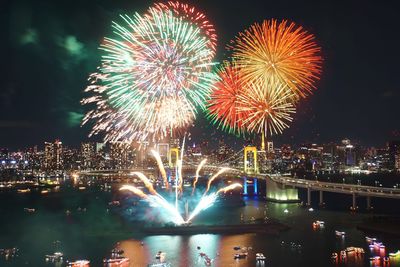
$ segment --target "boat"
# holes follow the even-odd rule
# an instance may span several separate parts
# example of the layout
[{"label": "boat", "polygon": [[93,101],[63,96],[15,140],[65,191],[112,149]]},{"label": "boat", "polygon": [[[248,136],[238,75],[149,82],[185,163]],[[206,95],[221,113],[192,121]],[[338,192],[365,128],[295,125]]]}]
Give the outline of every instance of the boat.
[{"label": "boat", "polygon": [[335,251],[333,254],[332,252],[331,258],[335,260],[338,258],[338,255]]},{"label": "boat", "polygon": [[263,253],[256,253],[256,261],[265,261],[266,259],[266,258]]},{"label": "boat", "polygon": [[30,213],[34,213],[35,211],[35,209],[33,208],[24,208],[24,211]]},{"label": "boat", "polygon": [[129,266],[130,261],[129,258],[123,257],[118,258],[104,259],[103,262],[107,267],[122,266]]},{"label": "boat", "polygon": [[357,247],[356,246],[355,251],[357,254],[364,254],[365,252],[363,248]]},{"label": "boat", "polygon": [[386,256],[384,257],[383,258],[383,262],[388,263],[390,262],[390,258]]},{"label": "boat", "polygon": [[79,260],[72,262],[68,262],[67,265],[69,267],[89,267],[90,261],[88,260]]},{"label": "boat", "polygon": [[370,261],[379,262],[380,262],[380,256],[373,256],[375,257],[370,257]]},{"label": "boat", "polygon": [[59,262],[63,260],[63,253],[61,252],[56,252],[54,253],[49,255],[45,255],[45,257],[46,261],[53,262]]},{"label": "boat", "polygon": [[123,254],[124,252],[125,251],[119,248],[115,248],[111,250],[111,257],[114,258],[120,258]]},{"label": "boat", "polygon": [[20,193],[27,193],[31,191],[28,187],[27,189],[18,189],[17,192]]},{"label": "boat", "polygon": [[158,251],[155,257],[156,259],[160,260],[166,257],[166,253],[161,251]]},{"label": "boat", "polygon": [[400,257],[400,250],[398,250],[398,251],[393,253],[389,253],[389,257]]},{"label": "boat", "polygon": [[367,236],[368,237],[365,237],[367,243],[372,244],[372,243],[377,241],[377,239],[376,238],[372,238]]},{"label": "boat", "polygon": [[155,263],[151,264],[148,264],[148,267],[169,267],[173,266],[169,263]]},{"label": "boat", "polygon": [[356,248],[354,247],[348,247],[345,249],[346,253],[351,253],[356,251]]},{"label": "boat", "polygon": [[247,257],[248,253],[246,252],[241,252],[243,253],[238,253],[234,255],[234,259],[242,259]]},{"label": "boat", "polygon": [[49,193],[49,190],[43,190],[42,189],[41,194],[45,194]]},{"label": "boat", "polygon": [[340,255],[342,259],[345,259],[347,256],[347,254],[345,250],[341,250],[343,251],[340,251]]},{"label": "boat", "polygon": [[239,246],[234,246],[233,249],[236,250],[240,250],[242,248]]},{"label": "boat", "polygon": [[318,221],[313,222],[313,227],[316,228],[320,227],[324,227],[324,221],[320,221],[316,220]]},{"label": "boat", "polygon": [[339,231],[335,230],[335,235],[338,237],[344,237],[345,236],[345,232],[343,231]]},{"label": "boat", "polygon": [[13,248],[0,249],[0,255],[5,256],[7,258],[11,257],[15,257],[19,255],[18,254],[19,249],[15,247]]}]

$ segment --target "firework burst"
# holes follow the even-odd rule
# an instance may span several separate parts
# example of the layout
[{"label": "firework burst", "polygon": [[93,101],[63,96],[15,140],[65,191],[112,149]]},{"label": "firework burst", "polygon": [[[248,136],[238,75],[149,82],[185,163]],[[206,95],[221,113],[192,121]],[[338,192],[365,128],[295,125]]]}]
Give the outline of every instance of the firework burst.
[{"label": "firework burst", "polygon": [[158,3],[154,4],[154,8],[160,10],[167,11],[172,10],[173,14],[186,20],[189,20],[202,30],[202,33],[208,37],[209,42],[209,46],[212,50],[215,55],[217,44],[217,36],[216,31],[213,25],[209,21],[204,14],[200,12],[193,7],[187,4],[181,3],[177,1],[169,1],[165,3]]},{"label": "firework burst", "polygon": [[243,121],[245,116],[245,112],[238,113],[238,106],[239,104],[238,99],[240,95],[245,93],[245,85],[240,73],[239,69],[236,64],[225,63],[218,71],[218,81],[214,84],[213,89],[210,95],[210,99],[208,102],[208,118],[224,130],[225,130],[231,133],[236,133],[240,134],[244,132],[244,128]]},{"label": "firework burst", "polygon": [[238,35],[233,42],[233,56],[237,61],[240,66],[243,77],[247,82],[252,82],[260,80],[264,81],[265,85],[276,83],[276,80],[280,82],[293,92],[296,98],[307,96],[315,87],[315,81],[319,79],[321,68],[322,59],[320,55],[320,48],[316,43],[313,35],[304,30],[302,27],[286,21],[278,22],[273,19],[264,21],[261,25],[257,23]]},{"label": "firework burst", "polygon": [[192,124],[198,108],[205,108],[204,104],[215,76],[211,71],[214,52],[210,47],[210,40],[202,33],[202,29],[192,22],[176,16],[173,12],[150,8],[146,15],[142,16],[137,13],[133,16],[121,15],[122,24],[113,22],[114,37],[105,39],[100,49],[104,52],[99,72],[90,76],[91,83],[86,90],[94,95],[83,100],[83,104],[95,103],[95,108],[84,117],[83,124],[93,119],[94,123],[91,135],[106,132],[105,141],[130,141],[149,139],[158,140],[164,137],[170,132],[180,128],[185,128]]},{"label": "firework burst", "polygon": [[265,87],[265,83],[262,82],[258,83],[249,83],[245,94],[241,94],[238,99],[239,104],[238,109],[239,114],[243,112],[247,116],[243,119],[243,123],[246,127],[247,131],[264,134],[270,133],[272,135],[281,133],[284,129],[289,127],[288,123],[292,121],[292,116],[295,112],[295,106],[291,101],[294,97],[293,93],[278,82]]}]

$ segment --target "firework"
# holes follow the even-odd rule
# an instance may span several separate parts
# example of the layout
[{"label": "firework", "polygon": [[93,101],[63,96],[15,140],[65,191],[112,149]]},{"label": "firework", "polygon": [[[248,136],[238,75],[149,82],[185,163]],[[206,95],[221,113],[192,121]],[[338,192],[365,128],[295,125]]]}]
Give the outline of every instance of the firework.
[{"label": "firework", "polygon": [[201,168],[204,166],[207,161],[207,159],[203,159],[198,166],[196,171],[195,178],[193,183],[193,187],[192,194],[192,196],[196,188],[196,184],[197,184]]},{"label": "firework", "polygon": [[261,25],[257,23],[238,35],[233,42],[233,55],[241,69],[244,79],[248,82],[253,82],[257,80],[263,80],[265,84],[273,83],[277,80],[293,92],[296,97],[304,97],[310,93],[315,87],[315,81],[319,79],[321,68],[322,59],[320,55],[320,48],[316,43],[313,35],[304,30],[302,27],[286,21],[285,20],[279,23],[274,19],[264,21]]},{"label": "firework", "polygon": [[158,3],[154,4],[154,8],[160,10],[167,11],[172,10],[173,14],[186,20],[189,20],[202,30],[202,33],[208,37],[209,41],[209,46],[215,54],[216,50],[217,44],[217,36],[216,31],[214,27],[208,20],[205,15],[197,10],[193,7],[187,4],[181,3],[177,1],[169,1],[166,3]]},{"label": "firework", "polygon": [[207,185],[206,191],[204,193],[205,196],[209,190],[212,183],[217,177],[228,170],[230,169],[228,168],[223,168],[221,169],[214,175],[210,178],[209,179]]},{"label": "firework", "polygon": [[243,112],[247,115],[243,122],[248,132],[261,133],[262,135],[270,133],[272,135],[281,133],[284,129],[289,127],[288,123],[292,121],[291,115],[295,112],[295,106],[291,101],[293,98],[293,93],[285,88],[285,86],[279,83],[269,85],[273,88],[269,90],[269,87],[265,88],[263,83],[250,83],[246,94],[241,94],[239,98],[239,104],[238,113]]},{"label": "firework", "polygon": [[231,133],[236,133],[240,134],[244,132],[245,128],[243,124],[243,121],[246,116],[244,112],[238,113],[238,106],[239,104],[238,99],[239,95],[247,93],[246,92],[245,84],[240,74],[239,68],[235,64],[225,63],[218,71],[218,81],[213,85],[213,89],[210,95],[210,99],[208,103],[208,118],[210,119],[220,127],[225,130]]},{"label": "firework", "polygon": [[105,141],[125,141],[130,142],[134,140],[142,141],[146,139],[159,140],[174,130],[187,127],[192,124],[198,108],[205,108],[205,101],[215,77],[210,68],[216,64],[212,62],[213,54],[208,37],[202,33],[202,29],[194,23],[176,16],[172,11],[167,11],[151,8],[144,17],[137,13],[131,17],[126,15],[121,15],[121,24],[113,22],[114,38],[106,38],[99,48],[104,52],[99,72],[90,76],[90,84],[85,91],[94,94],[83,100],[83,104],[95,104],[95,108],[87,113],[82,123],[84,124],[93,119],[94,124],[91,136],[105,131]]},{"label": "firework", "polygon": [[[242,186],[237,183],[222,188],[215,192],[207,194],[213,181],[222,173],[228,170],[228,168],[222,168],[208,180],[207,188],[205,192],[201,197],[194,209],[190,214],[186,221],[183,218],[178,209],[178,192],[179,182],[184,180],[181,171],[178,171],[178,167],[176,167],[175,188],[175,205],[173,205],[167,201],[164,197],[155,190],[150,180],[141,172],[132,172],[132,175],[136,175],[142,180],[149,191],[149,195],[134,186],[126,185],[122,186],[119,190],[127,190],[144,199],[153,207],[160,208],[160,211],[164,212],[169,216],[165,216],[174,223],[178,225],[189,222],[202,211],[213,205],[217,199],[220,193],[224,193]],[[204,166],[206,160],[203,160],[197,168],[196,173],[197,178],[202,166]],[[153,151],[153,156],[157,158],[158,153]],[[181,153],[181,158],[180,163],[182,166],[182,161],[183,153]],[[160,172],[162,167],[159,164]],[[184,141],[182,147],[184,149]]]},{"label": "firework", "polygon": [[132,175],[134,175],[138,176],[141,181],[142,179],[142,181],[151,194],[156,195],[157,195],[157,193],[155,189],[153,187],[152,183],[143,173],[139,172],[133,172]]},{"label": "firework", "polygon": [[169,184],[167,178],[166,172],[164,167],[160,156],[159,153],[153,150],[151,150],[151,152],[153,156],[156,160],[158,167],[160,171],[161,175],[163,179],[164,184],[167,190],[169,188]]},{"label": "firework", "polygon": [[147,199],[148,197],[143,191],[133,186],[129,185],[124,185],[118,190],[122,191],[125,190],[130,191],[135,194],[144,199]]}]

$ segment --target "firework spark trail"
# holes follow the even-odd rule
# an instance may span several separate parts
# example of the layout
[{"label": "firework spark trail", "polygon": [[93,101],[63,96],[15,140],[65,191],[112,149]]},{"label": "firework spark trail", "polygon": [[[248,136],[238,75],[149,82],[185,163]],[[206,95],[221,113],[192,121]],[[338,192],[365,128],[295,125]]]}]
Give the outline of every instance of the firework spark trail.
[{"label": "firework spark trail", "polygon": [[157,151],[151,150],[151,152],[153,156],[156,160],[162,177],[163,179],[164,184],[167,190],[168,188],[169,190],[169,185],[165,169],[160,156],[158,152]]},{"label": "firework spark trail", "polygon": [[138,176],[140,180],[144,183],[146,187],[152,195],[158,195],[158,194],[154,188],[152,183],[143,173],[139,172],[132,172],[132,175],[134,175]]},{"label": "firework spark trail", "polygon": [[239,183],[236,183],[232,184],[223,188],[222,188],[217,191],[217,195],[218,194],[222,192],[226,193],[227,192],[237,188],[241,187],[243,186]]},{"label": "firework spark trail", "polygon": [[123,191],[121,190],[126,190],[130,191],[135,194],[144,199],[148,199],[148,197],[143,191],[139,189],[134,186],[128,185],[124,185],[118,190]]},{"label": "firework spark trail", "polygon": [[238,183],[236,183],[222,188],[216,192],[210,194],[202,197],[200,201],[186,221],[187,222],[189,222],[202,211],[208,208],[213,205],[217,198],[219,194],[219,193],[223,192],[225,193],[232,190],[237,188],[242,187],[242,185]]},{"label": "firework spark trail", "polygon": [[162,196],[158,194],[154,195],[146,195],[143,191],[139,189],[134,186],[128,185],[124,185],[119,189],[120,191],[125,190],[127,190],[133,193],[149,202],[151,204],[155,206],[163,208],[168,214],[172,216],[170,218],[175,224],[179,225],[183,223],[184,223],[184,221],[183,217],[179,214],[178,210],[165,200]]},{"label": "firework spark trail", "polygon": [[157,194],[157,195],[148,196],[150,197],[148,198],[152,200],[156,203],[169,213],[171,216],[172,214],[172,218],[170,218],[175,224],[179,225],[185,222],[183,218],[176,207],[175,207],[169,203],[162,196]]},{"label": "firework spark trail", "polygon": [[223,168],[221,169],[214,175],[209,179],[207,184],[207,188],[203,195],[204,196],[206,195],[209,190],[212,183],[217,177],[226,171],[230,169],[228,168]]},{"label": "firework spark trail", "polygon": [[198,166],[196,172],[195,179],[193,183],[193,186],[192,195],[194,194],[196,187],[196,185],[198,181],[200,171],[207,161],[207,159],[203,159],[199,165]]},{"label": "firework spark trail", "polygon": [[184,136],[182,144],[180,159],[177,162],[178,166],[179,180],[179,190],[182,195],[183,191],[183,179],[182,170],[184,150],[186,136]]}]

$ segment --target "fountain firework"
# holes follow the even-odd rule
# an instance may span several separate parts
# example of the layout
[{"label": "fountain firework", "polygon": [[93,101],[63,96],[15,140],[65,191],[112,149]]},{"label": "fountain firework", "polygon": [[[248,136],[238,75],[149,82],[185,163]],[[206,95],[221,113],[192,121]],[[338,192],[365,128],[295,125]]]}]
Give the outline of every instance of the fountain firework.
[{"label": "fountain firework", "polygon": [[[190,222],[200,213],[213,205],[217,199],[220,193],[224,193],[243,186],[238,182],[222,188],[215,192],[209,193],[208,192],[213,181],[221,174],[228,170],[228,168],[222,168],[208,180],[207,187],[199,201],[192,212],[185,220],[178,210],[178,199],[183,193],[182,158],[184,153],[182,153],[176,167],[175,186],[175,205],[170,203],[161,195],[155,190],[150,180],[141,172],[132,172],[131,174],[136,176],[143,182],[149,193],[147,194],[135,186],[129,185],[125,185],[120,188],[121,191],[126,190],[131,192],[148,202],[152,207],[159,208],[166,212],[169,216],[169,218],[174,224],[179,225],[186,224]],[[157,151],[152,151],[152,154],[156,160],[163,179],[164,185],[167,191],[169,187],[168,182],[164,175],[165,171],[163,164],[160,164],[161,160],[160,156]],[[198,166],[196,172],[196,176],[193,184],[192,197],[196,189],[196,186],[201,168],[205,165],[206,160],[202,160]]]}]

